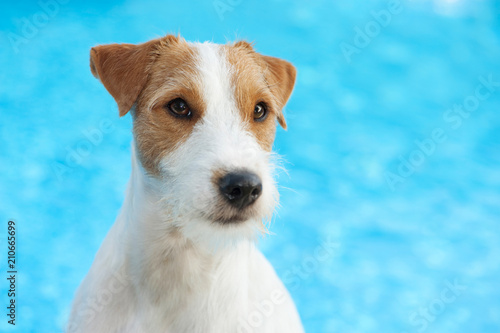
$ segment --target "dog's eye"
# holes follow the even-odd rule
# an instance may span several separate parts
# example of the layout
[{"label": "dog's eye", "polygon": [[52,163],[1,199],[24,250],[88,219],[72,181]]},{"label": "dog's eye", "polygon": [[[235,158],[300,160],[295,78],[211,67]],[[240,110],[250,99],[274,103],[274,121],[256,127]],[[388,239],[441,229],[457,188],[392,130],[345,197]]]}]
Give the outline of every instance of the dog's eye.
[{"label": "dog's eye", "polygon": [[262,121],[266,118],[267,114],[267,109],[265,104],[263,103],[259,103],[255,105],[254,112],[254,120],[257,121]]},{"label": "dog's eye", "polygon": [[168,103],[166,106],[168,109],[174,116],[179,117],[189,117],[193,114],[192,113],[188,105],[184,100],[180,98],[176,98]]}]

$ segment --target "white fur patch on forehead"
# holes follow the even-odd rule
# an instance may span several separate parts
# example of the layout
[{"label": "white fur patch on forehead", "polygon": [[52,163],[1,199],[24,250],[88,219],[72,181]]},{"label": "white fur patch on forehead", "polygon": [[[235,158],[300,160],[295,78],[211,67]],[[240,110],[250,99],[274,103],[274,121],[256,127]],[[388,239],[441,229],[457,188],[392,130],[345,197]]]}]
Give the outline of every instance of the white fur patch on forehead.
[{"label": "white fur patch on forehead", "polygon": [[228,117],[233,116],[238,116],[234,93],[234,87],[232,87],[232,71],[231,66],[228,61],[224,50],[221,45],[208,42],[202,43],[190,43],[197,51],[197,68],[199,72],[203,89],[202,94],[207,107],[207,111],[206,118],[211,118],[216,115]]}]

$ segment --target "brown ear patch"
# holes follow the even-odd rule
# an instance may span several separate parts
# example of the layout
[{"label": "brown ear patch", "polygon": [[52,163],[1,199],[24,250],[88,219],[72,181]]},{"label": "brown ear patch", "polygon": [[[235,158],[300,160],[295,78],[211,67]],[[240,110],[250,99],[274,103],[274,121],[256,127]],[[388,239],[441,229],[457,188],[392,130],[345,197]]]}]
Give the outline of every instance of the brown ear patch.
[{"label": "brown ear patch", "polygon": [[[292,64],[284,60],[268,56],[260,55],[261,59],[264,63],[266,67],[266,79],[271,90],[276,97],[281,110],[285,106],[293,90],[296,78],[296,69]],[[282,111],[278,115],[278,121],[283,128],[287,128],[286,122]]]},{"label": "brown ear patch", "polygon": [[[282,110],[286,103],[293,89],[296,71],[294,67],[286,61],[276,58],[261,55],[255,52],[251,44],[243,41],[230,45],[225,45],[225,51],[228,61],[234,70],[232,80],[236,101],[243,118],[248,125],[249,130],[253,133],[263,148],[269,152],[272,148],[276,127],[273,120],[277,119],[280,125],[286,129],[286,122],[284,118]],[[261,122],[255,121],[253,117],[255,105],[262,102],[268,107],[268,119]]]},{"label": "brown ear patch", "polygon": [[167,36],[162,38],[153,40],[139,45],[129,44],[113,44],[97,46],[91,49],[90,56],[90,68],[93,75],[100,80],[118,104],[120,117],[124,115],[131,109],[145,85],[148,79],[150,63],[154,62],[155,51],[159,45],[178,40],[173,36]]}]

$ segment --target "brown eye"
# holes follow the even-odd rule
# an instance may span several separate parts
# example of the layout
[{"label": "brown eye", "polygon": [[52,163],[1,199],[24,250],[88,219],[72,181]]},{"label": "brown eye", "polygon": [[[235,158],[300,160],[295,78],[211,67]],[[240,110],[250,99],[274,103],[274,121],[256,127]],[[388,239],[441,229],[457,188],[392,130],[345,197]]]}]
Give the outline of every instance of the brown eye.
[{"label": "brown eye", "polygon": [[267,109],[265,104],[263,103],[259,103],[255,105],[254,112],[254,120],[257,121],[262,121],[266,118],[267,114]]},{"label": "brown eye", "polygon": [[176,98],[168,103],[166,106],[167,108],[174,116],[183,118],[187,117],[191,117],[192,113],[188,105],[184,100],[180,98]]}]

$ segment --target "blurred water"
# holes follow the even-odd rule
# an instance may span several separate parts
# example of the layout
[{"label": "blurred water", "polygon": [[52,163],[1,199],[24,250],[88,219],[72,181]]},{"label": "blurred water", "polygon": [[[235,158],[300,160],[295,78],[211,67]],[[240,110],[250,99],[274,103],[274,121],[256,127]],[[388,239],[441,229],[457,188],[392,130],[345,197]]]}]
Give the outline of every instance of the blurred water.
[{"label": "blurred water", "polygon": [[[0,97],[0,210],[2,246],[5,254],[6,220],[13,217],[18,223],[18,321],[14,330],[2,318],[1,331],[36,332],[60,332],[66,319],[73,293],[91,264],[94,255],[120,208],[129,171],[130,118],[118,119],[115,103],[88,69],[88,52],[92,45],[115,42],[140,42],[178,31],[188,40],[224,42],[238,38],[256,42],[257,51],[287,59],[296,65],[299,73],[296,90],[286,110],[289,130],[277,132],[276,150],[286,158],[289,175],[280,175],[281,207],[271,230],[276,234],[260,241],[260,246],[291,290],[308,332],[500,332],[500,87],[481,83],[486,80],[500,82],[500,3],[496,1],[336,1],[295,2],[205,1],[194,4],[178,1],[75,2],[33,2],[2,3],[0,13],[1,46]],[[78,148],[89,144],[88,133],[105,125],[110,123],[101,143],[90,145],[90,153],[68,167],[67,158]],[[318,247],[326,242],[331,255],[318,257]],[[0,292],[7,305],[5,279]],[[462,111],[453,111],[454,105],[462,106]]]}]

